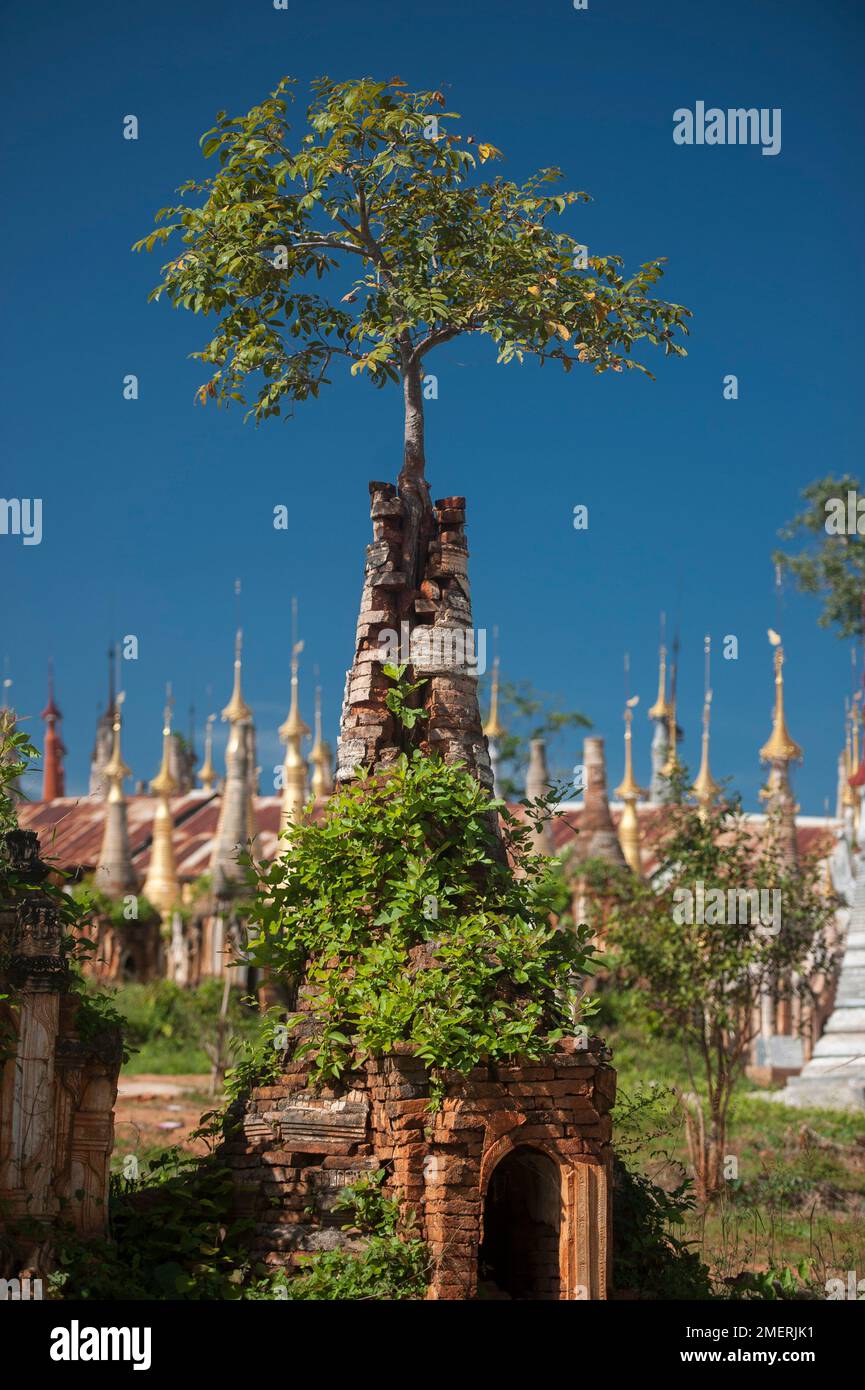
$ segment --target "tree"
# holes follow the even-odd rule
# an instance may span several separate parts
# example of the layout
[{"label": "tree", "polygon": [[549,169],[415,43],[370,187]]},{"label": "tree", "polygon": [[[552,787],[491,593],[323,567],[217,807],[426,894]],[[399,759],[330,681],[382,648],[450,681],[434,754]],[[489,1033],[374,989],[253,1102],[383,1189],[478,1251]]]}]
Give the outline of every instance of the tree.
[{"label": "tree", "polygon": [[425,477],[423,369],[432,350],[467,333],[489,335],[502,363],[531,357],[558,362],[567,371],[582,362],[598,371],[647,368],[630,354],[644,340],[671,354],[685,355],[676,333],[687,332],[688,309],[648,297],[663,272],[660,259],[648,262],[626,280],[620,256],[592,254],[570,234],[549,224],[588,194],[558,190],[560,170],[543,168],[522,185],[498,176],[476,182],[477,166],[504,158],[493,145],[459,135],[441,92],[408,92],[402,80],[315,81],[305,132],[292,145],[287,114],[294,80],[285,77],[266,100],[238,118],[223,111],[201,141],[205,157],[218,156],[219,173],[181,186],[182,203],[157,213],[158,226],[133,249],[151,249],[177,232],[188,249],[163,267],[162,280],[150,295],[219,320],[212,339],[196,356],[216,368],[198,398],[244,402],[247,379],[259,383],[250,414],[258,420],[281,413],[283,405],[317,396],[335,360],[344,359],[355,376],[365,373],[374,384],[401,383],[404,403],[404,459],[398,487],[411,516],[406,545],[408,574],[416,574],[420,529],[430,505]]},{"label": "tree", "polygon": [[669,806],[669,827],[658,854],[663,864],[652,883],[603,866],[609,925],[605,944],[627,980],[637,987],[649,1030],[680,1044],[692,1089],[681,1097],[698,1196],[707,1200],[721,1190],[729,1108],[735,1084],[742,1077],[756,1029],[756,1006],[766,991],[778,999],[797,995],[806,1002],[813,997],[809,980],[830,968],[832,957],[825,931],[836,902],[820,891],[817,864],[807,860],[792,868],[784,862],[777,825],[771,817],[759,843],[735,801],[702,811],[680,800]]},{"label": "tree", "polygon": [[[499,715],[505,731],[499,739],[499,768],[497,780],[498,794],[507,800],[519,801],[525,794],[525,772],[528,761],[530,740],[541,737],[551,746],[566,731],[591,728],[591,721],[580,712],[562,709],[561,697],[538,692],[529,681],[503,682],[499,694]],[[565,767],[550,765],[550,784],[571,784],[575,755]]]},{"label": "tree", "polygon": [[822,627],[836,626],[839,638],[861,637],[863,633],[863,606],[865,595],[865,518],[861,516],[862,530],[859,529],[859,508],[854,504],[853,518],[855,529],[847,530],[848,493],[860,494],[860,483],[848,474],[837,479],[830,475],[814,482],[804,489],[802,496],[807,505],[780,533],[783,539],[804,541],[807,548],[795,555],[779,550],[773,557],[776,563],[792,574],[803,592],[823,597],[823,609],[818,621]]}]

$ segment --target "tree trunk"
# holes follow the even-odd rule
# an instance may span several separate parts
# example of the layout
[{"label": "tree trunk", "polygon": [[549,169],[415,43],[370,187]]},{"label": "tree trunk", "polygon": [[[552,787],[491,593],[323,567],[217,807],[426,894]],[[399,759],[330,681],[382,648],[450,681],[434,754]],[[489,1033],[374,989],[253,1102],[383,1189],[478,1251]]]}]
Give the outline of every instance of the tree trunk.
[{"label": "tree trunk", "polygon": [[719,1112],[710,1113],[707,1122],[699,1095],[679,1091],[678,1095],[683,1108],[689,1157],[694,1173],[696,1197],[702,1206],[711,1202],[724,1187],[724,1164],[726,1141],[726,1117]]},{"label": "tree trunk", "polygon": [[427,543],[431,534],[432,512],[428,485],[425,478],[424,418],[421,365],[410,352],[404,351],[402,369],[404,401],[404,453],[403,466],[398,479],[398,491],[407,508],[407,522],[404,534],[403,565],[407,580],[405,596],[412,597],[419,584]]}]

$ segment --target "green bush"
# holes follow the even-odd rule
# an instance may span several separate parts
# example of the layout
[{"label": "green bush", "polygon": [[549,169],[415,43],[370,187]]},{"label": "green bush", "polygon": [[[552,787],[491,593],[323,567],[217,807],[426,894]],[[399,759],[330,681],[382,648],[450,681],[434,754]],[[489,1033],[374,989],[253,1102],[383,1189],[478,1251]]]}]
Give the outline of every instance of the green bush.
[{"label": "green bush", "polygon": [[361,776],[351,788],[331,798],[323,820],[289,827],[284,857],[260,869],[259,895],[252,910],[261,934],[249,944],[251,960],[285,981],[305,977],[312,996],[305,1022],[308,1032],[293,1054],[309,1057],[313,1081],[336,1079],[366,1057],[385,1055],[404,1043],[431,1068],[436,1094],[444,1069],[465,1073],[483,1060],[544,1055],[592,1004],[579,998],[575,983],[594,966],[587,928],[555,925],[550,918],[560,893],[544,859],[529,853],[530,830],[507,816],[506,831],[512,863],[503,863],[491,833],[489,797],[466,770],[414,752],[377,778]]},{"label": "green bush", "polygon": [[644,1174],[631,1170],[618,1159],[614,1163],[613,1202],[613,1270],[616,1289],[642,1298],[663,1300],[708,1299],[713,1296],[709,1271],[696,1252],[674,1233],[675,1228],[682,1226],[695,1205],[689,1180],[684,1181],[669,1193]]}]

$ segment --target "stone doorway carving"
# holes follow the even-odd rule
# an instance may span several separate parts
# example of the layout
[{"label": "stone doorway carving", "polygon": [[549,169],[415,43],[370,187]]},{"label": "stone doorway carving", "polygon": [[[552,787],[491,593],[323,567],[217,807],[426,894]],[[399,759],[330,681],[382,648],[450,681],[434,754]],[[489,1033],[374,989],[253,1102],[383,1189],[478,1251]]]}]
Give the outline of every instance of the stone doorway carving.
[{"label": "stone doorway carving", "polygon": [[560,1246],[563,1211],[560,1166],[546,1154],[527,1146],[519,1146],[500,1160],[490,1177],[484,1204],[483,1238],[479,1253],[479,1295],[524,1300],[558,1300],[561,1296],[560,1269]]}]

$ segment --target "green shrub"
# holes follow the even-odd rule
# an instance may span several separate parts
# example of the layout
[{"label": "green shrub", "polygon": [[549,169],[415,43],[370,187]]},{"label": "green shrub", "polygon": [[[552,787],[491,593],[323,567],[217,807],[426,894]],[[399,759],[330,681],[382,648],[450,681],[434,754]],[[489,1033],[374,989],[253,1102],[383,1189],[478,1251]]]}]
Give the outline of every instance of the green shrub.
[{"label": "green shrub", "polygon": [[260,869],[260,887],[253,913],[261,934],[250,942],[250,959],[286,981],[305,977],[313,995],[305,1022],[309,1030],[293,1055],[309,1057],[313,1081],[337,1079],[365,1057],[385,1055],[404,1043],[431,1068],[436,1094],[444,1069],[465,1073],[484,1060],[543,1055],[593,1007],[580,998],[575,983],[594,966],[587,928],[556,926],[550,918],[560,891],[543,858],[529,854],[529,829],[507,816],[506,831],[513,864],[502,863],[490,827],[490,800],[466,770],[414,752],[377,778],[361,775],[351,788],[333,797],[321,822],[303,822],[288,828],[284,857]]},{"label": "green shrub", "polygon": [[613,1268],[615,1288],[643,1298],[660,1300],[707,1299],[713,1297],[709,1270],[687,1243],[674,1234],[674,1229],[683,1225],[695,1206],[690,1180],[685,1180],[669,1193],[644,1174],[629,1169],[619,1159],[614,1164],[613,1203]]}]

